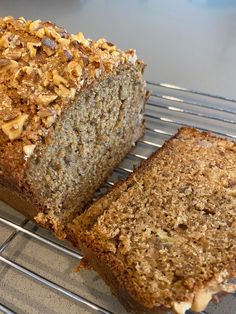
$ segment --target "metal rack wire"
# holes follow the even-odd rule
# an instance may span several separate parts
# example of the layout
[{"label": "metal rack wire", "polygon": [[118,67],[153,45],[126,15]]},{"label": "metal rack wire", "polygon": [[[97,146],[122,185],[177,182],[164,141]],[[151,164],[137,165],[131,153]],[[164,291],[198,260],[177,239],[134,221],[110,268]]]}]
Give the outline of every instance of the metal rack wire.
[{"label": "metal rack wire", "polygon": [[[146,116],[146,131],[144,137],[139,140],[137,144],[116,169],[105,185],[105,189],[111,186],[118,180],[125,177],[132,171],[133,167],[138,165],[142,160],[147,158],[153,151],[162,146],[163,142],[176,132],[179,127],[184,126],[193,126],[203,130],[208,130],[221,136],[236,139],[236,100],[224,97],[187,89],[168,84],[148,82],[148,86],[152,93],[146,107],[145,118]],[[0,261],[4,264],[35,280],[41,284],[46,286],[79,303],[85,305],[97,313],[113,313],[108,310],[74,292],[46,278],[9,258],[4,256],[4,252],[16,237],[20,234],[24,234],[42,244],[53,248],[68,256],[81,260],[82,256],[75,250],[66,246],[63,242],[59,243],[51,237],[44,236],[36,232],[38,228],[37,226],[31,231],[26,227],[28,220],[26,219],[20,223],[6,218],[1,212],[0,206],[0,223],[12,229],[11,235],[0,245]],[[4,304],[0,304],[0,312],[7,313],[15,313]]]}]

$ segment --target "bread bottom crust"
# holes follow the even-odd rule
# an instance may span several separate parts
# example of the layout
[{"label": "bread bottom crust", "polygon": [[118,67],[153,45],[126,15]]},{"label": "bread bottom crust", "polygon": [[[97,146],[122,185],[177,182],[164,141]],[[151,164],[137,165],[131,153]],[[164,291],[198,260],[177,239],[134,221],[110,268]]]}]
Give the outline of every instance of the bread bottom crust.
[{"label": "bread bottom crust", "polygon": [[38,213],[36,207],[20,193],[16,191],[14,191],[9,188],[0,185],[0,200],[1,200],[10,206],[14,208],[28,218],[32,220],[34,219],[34,218],[37,214]]}]

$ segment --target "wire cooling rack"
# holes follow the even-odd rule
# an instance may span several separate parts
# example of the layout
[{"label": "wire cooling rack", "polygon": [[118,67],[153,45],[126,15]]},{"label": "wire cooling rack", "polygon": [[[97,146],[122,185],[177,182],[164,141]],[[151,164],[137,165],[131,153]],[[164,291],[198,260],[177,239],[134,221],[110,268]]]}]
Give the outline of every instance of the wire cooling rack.
[{"label": "wire cooling rack", "polygon": [[[54,274],[54,269],[49,267],[50,271],[37,271],[33,266],[38,260],[28,265],[22,258],[18,258],[21,253],[19,246],[22,240],[31,245],[29,253],[24,256],[29,259],[41,252],[38,258],[41,262],[41,268],[47,268],[48,257],[52,252],[68,261],[73,260],[72,265],[78,264],[82,257],[79,253],[66,243],[56,239],[47,231],[43,230],[24,218],[2,203],[0,203],[0,232],[1,241],[0,248],[0,259],[2,263],[0,271],[0,312],[7,313],[44,313],[64,313],[63,309],[59,308],[54,312],[43,305],[36,302],[35,295],[28,301],[32,303],[31,307],[26,306],[26,301],[17,305],[21,297],[27,299],[26,294],[30,296],[33,290],[24,286],[26,293],[21,295],[14,287],[9,288],[11,279],[20,281],[13,283],[16,287],[28,279],[38,283],[41,289],[49,289],[48,295],[53,291],[57,297],[64,298],[68,301],[68,313],[125,313],[112,296],[104,303],[99,302],[109,294],[108,290],[104,293],[98,290],[101,285],[101,290],[106,289],[105,285],[94,275],[90,283],[92,288],[85,293],[87,282],[85,277],[79,291],[75,284],[72,288],[65,284],[65,279],[58,271]],[[163,142],[175,133],[180,126],[193,126],[199,129],[210,131],[218,135],[232,139],[236,139],[236,100],[184,88],[168,84],[148,82],[148,88],[153,92],[147,104],[145,113],[146,121],[146,131],[144,136],[114,171],[99,194],[103,192],[117,181],[127,176],[142,160],[147,158],[152,152],[162,146]],[[211,305],[202,313],[215,314],[231,314],[235,313],[236,301],[235,294],[225,298],[222,304],[215,306]],[[6,279],[6,273],[13,271],[13,275]],[[76,279],[82,275],[75,274]],[[14,297],[8,296],[12,292]],[[54,298],[50,302],[54,305]],[[21,274],[20,280],[17,273]],[[67,275],[71,271],[70,266]],[[5,287],[8,292],[4,293]],[[74,305],[69,309],[70,304]]]}]

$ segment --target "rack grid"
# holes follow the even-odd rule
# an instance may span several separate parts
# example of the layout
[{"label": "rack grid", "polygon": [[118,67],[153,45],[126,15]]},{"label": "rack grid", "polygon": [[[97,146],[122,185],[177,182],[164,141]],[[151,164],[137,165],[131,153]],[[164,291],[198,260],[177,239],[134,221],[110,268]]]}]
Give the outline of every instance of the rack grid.
[{"label": "rack grid", "polygon": [[[117,181],[127,176],[141,161],[145,159],[154,151],[162,146],[163,142],[175,133],[180,126],[193,126],[199,129],[210,131],[218,135],[232,139],[236,139],[236,99],[229,98],[179,87],[171,84],[147,82],[148,88],[152,92],[147,104],[145,113],[146,123],[146,129],[144,137],[138,141],[136,145],[115,170],[102,189],[97,194],[103,193],[113,185]],[[115,313],[105,308],[75,292],[43,276],[8,257],[3,254],[18,235],[23,234],[27,236],[29,242],[33,239],[43,245],[56,250],[70,258],[75,258],[78,262],[82,259],[82,255],[64,242],[56,240],[49,234],[44,235],[37,231],[41,228],[35,225],[32,229],[27,227],[28,219],[16,220],[13,218],[9,219],[2,211],[0,202],[0,225],[4,226],[11,229],[10,234],[4,242],[0,244],[0,261],[5,265],[19,272],[25,276],[33,279],[42,285],[54,290],[72,300],[78,303],[78,307],[82,304],[89,308],[92,312],[108,314]],[[0,306],[0,312],[9,313],[16,313],[3,302]],[[204,313],[213,314],[210,308],[203,312]],[[236,309],[236,294],[234,294],[233,301]],[[226,313],[231,314],[226,309]]]}]

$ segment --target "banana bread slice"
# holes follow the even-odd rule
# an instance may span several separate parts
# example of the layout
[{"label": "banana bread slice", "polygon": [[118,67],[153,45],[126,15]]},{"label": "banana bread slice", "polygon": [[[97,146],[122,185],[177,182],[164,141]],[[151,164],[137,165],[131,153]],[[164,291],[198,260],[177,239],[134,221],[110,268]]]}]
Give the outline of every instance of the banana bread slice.
[{"label": "banana bread slice", "polygon": [[205,308],[213,295],[221,291],[233,292],[236,288],[229,280],[236,275],[236,143],[190,128],[181,128],[179,132],[129,176],[127,180],[117,185],[105,196],[96,202],[85,212],[68,226],[68,238],[80,248],[91,265],[100,274],[123,305],[132,313],[164,313],[168,310],[182,314],[188,309],[198,312]]},{"label": "banana bread slice", "polygon": [[0,19],[0,198],[18,209],[44,226],[51,227],[59,236],[64,237],[63,226],[78,214],[91,199],[93,194],[114,167],[130,149],[133,144],[144,132],[143,112],[146,95],[146,88],[142,75],[144,68],[144,63],[138,59],[134,50],[122,51],[104,39],[96,41],[85,39],[82,33],[74,35],[50,22],[33,21],[22,18],[5,17]]}]

